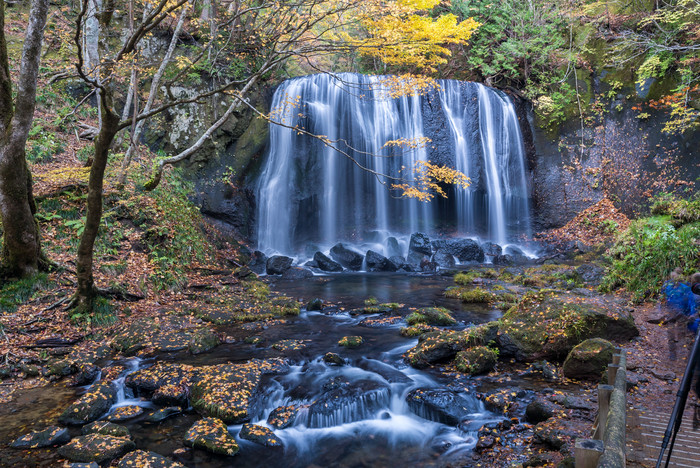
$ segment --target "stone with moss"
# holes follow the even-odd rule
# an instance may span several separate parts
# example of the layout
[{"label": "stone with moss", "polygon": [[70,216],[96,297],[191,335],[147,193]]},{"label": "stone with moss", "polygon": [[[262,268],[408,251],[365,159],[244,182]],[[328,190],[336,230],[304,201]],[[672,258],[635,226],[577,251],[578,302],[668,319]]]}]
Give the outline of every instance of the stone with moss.
[{"label": "stone with moss", "polygon": [[106,413],[117,400],[117,394],[116,387],[112,384],[107,382],[103,382],[95,385],[77,401],[70,405],[59,417],[59,422],[68,425],[83,425],[96,420]]},{"label": "stone with moss", "polygon": [[271,310],[274,315],[281,316],[295,316],[300,314],[301,308],[301,304],[297,301],[291,298],[285,296],[282,296],[274,298],[270,301],[271,306]]},{"label": "stone with moss", "polygon": [[402,327],[400,330],[400,334],[405,337],[409,337],[411,338],[419,336],[425,333],[434,332],[440,330],[437,328],[423,323],[419,323],[408,327]]},{"label": "stone with moss", "polygon": [[550,291],[542,291],[535,293],[529,293],[514,307],[505,314],[500,321],[497,342],[502,355],[522,361],[532,361],[542,359],[562,359],[579,343],[589,338],[596,337],[609,338],[622,341],[631,339],[639,334],[632,317],[626,309],[618,305],[612,300],[563,295]]},{"label": "stone with moss", "polygon": [[415,325],[419,323],[422,323],[430,325],[440,325],[444,326],[455,325],[457,322],[452,316],[448,309],[441,307],[429,307],[427,308],[422,308],[412,313],[406,318],[406,322],[410,325]]},{"label": "stone with moss", "polygon": [[109,415],[105,418],[109,421],[114,422],[121,422],[133,419],[143,414],[144,411],[142,407],[135,405],[128,405],[124,406],[118,407],[111,411]]},{"label": "stone with moss", "polygon": [[67,428],[63,428],[55,426],[51,426],[42,430],[29,433],[21,436],[11,443],[10,446],[17,449],[29,449],[49,447],[62,445],[70,441],[70,435]]},{"label": "stone with moss", "polygon": [[141,450],[136,450],[129,453],[120,459],[117,465],[118,468],[131,468],[136,467],[159,468],[186,468],[181,464],[171,460],[161,455],[154,452],[148,452]]},{"label": "stone with moss", "polygon": [[58,452],[60,456],[75,462],[95,462],[100,464],[108,462],[114,459],[118,458],[135,449],[135,443],[127,438],[98,434],[90,434],[77,437],[72,440],[67,444],[59,448]]},{"label": "stone with moss", "polygon": [[185,445],[195,448],[202,449],[212,453],[220,455],[233,456],[239,451],[239,447],[234,438],[228,431],[225,423],[221,420],[216,418],[209,417],[197,421],[187,432],[185,436]]},{"label": "stone with moss", "polygon": [[112,348],[127,355],[133,355],[133,354],[149,345],[149,341],[160,333],[160,325],[150,319],[137,321],[121,329],[110,343]]},{"label": "stone with moss", "polygon": [[263,426],[252,424],[244,424],[239,433],[239,437],[266,447],[282,447],[282,443],[280,439],[276,437],[274,433],[270,429]]},{"label": "stone with moss", "polygon": [[208,327],[203,327],[193,331],[190,336],[190,340],[188,346],[189,351],[193,354],[201,354],[212,350],[221,344],[221,339],[219,335]]},{"label": "stone with moss", "polygon": [[487,373],[494,369],[498,358],[498,351],[485,346],[477,346],[460,352],[456,354],[455,362],[457,369],[461,372],[471,375],[478,375]]},{"label": "stone with moss", "polygon": [[181,364],[161,362],[157,362],[154,366],[136,371],[128,375],[125,379],[125,385],[138,393],[151,394],[160,388],[168,385],[189,387],[197,374],[197,369],[193,366]]},{"label": "stone with moss", "polygon": [[615,352],[615,347],[611,342],[601,338],[592,338],[584,341],[575,346],[568,355],[563,366],[563,373],[568,378],[580,380],[589,380],[598,381],[607,367],[612,362],[612,356]]},{"label": "stone with moss", "polygon": [[363,337],[359,336],[346,336],[337,342],[339,345],[348,348],[356,348],[362,345],[364,341]]},{"label": "stone with moss", "polygon": [[254,394],[257,389],[263,374],[277,373],[289,370],[287,365],[282,359],[275,359],[261,360],[253,359],[245,363],[205,366],[198,369],[197,381],[191,387],[190,397],[193,408],[204,415],[218,418],[229,424],[245,422],[250,420]]},{"label": "stone with moss", "polygon": [[420,336],[418,345],[408,350],[405,356],[407,360],[413,367],[422,368],[432,364],[453,358],[458,352],[474,346],[485,345],[495,340],[498,326],[497,322],[489,322],[489,323],[471,327],[459,331],[447,330],[425,333]]},{"label": "stone with moss", "polygon": [[109,436],[130,438],[130,433],[127,427],[116,424],[106,421],[95,421],[82,428],[82,435],[94,434],[109,435]]},{"label": "stone with moss", "polygon": [[336,353],[329,352],[324,355],[323,360],[325,362],[328,364],[332,365],[336,365],[340,366],[345,365],[345,361],[341,356]]}]

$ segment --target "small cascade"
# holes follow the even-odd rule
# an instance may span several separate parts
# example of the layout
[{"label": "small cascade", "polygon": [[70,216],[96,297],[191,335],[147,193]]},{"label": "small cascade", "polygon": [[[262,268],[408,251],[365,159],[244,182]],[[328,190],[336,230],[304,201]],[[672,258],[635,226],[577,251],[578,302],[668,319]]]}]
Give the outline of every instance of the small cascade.
[{"label": "small cascade", "polygon": [[[414,232],[464,237],[480,237],[503,245],[530,234],[529,193],[522,140],[514,107],[506,94],[476,83],[441,80],[438,87],[424,95],[390,97],[383,87],[384,77],[349,74],[311,75],[286,81],[276,89],[272,104],[272,117],[285,125],[271,125],[269,150],[257,187],[257,232],[259,249],[267,253],[297,254],[310,248],[325,250],[338,242],[354,244],[370,242],[381,243],[390,236],[402,238]],[[390,189],[391,181],[380,175],[413,179],[412,171],[418,163],[428,161],[456,168],[469,177],[472,183],[468,189],[450,188],[449,198],[426,203],[397,197]],[[386,144],[398,140],[417,142],[426,140],[430,142],[416,146]],[[319,135],[321,139],[311,137],[303,132]]]}]

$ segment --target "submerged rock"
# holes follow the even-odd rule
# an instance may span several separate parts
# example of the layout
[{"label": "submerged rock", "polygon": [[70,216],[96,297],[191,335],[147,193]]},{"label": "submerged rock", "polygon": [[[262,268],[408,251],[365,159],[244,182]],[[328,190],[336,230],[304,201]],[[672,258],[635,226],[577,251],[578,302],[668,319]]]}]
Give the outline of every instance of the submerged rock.
[{"label": "submerged rock", "polygon": [[138,467],[151,468],[185,468],[185,466],[177,462],[171,460],[161,455],[154,452],[148,452],[141,450],[137,450],[127,454],[119,460],[118,468],[134,468]]},{"label": "submerged rock", "polygon": [[406,400],[411,411],[417,415],[429,420],[455,426],[470,415],[478,411],[478,403],[475,399],[465,397],[458,393],[451,390],[439,388],[417,388],[408,393]]},{"label": "submerged rock", "polygon": [[77,401],[70,405],[59,417],[59,422],[68,425],[82,425],[96,420],[106,413],[117,400],[117,392],[115,386],[107,382],[103,382],[95,385]]},{"label": "submerged rock", "polygon": [[333,259],[347,269],[354,271],[358,271],[362,269],[362,266],[364,257],[360,254],[348,248],[341,243],[339,243],[331,248],[330,252]]},{"label": "submerged rock", "polygon": [[195,448],[200,448],[215,454],[233,456],[239,451],[239,447],[234,438],[228,431],[224,422],[216,418],[205,418],[196,422],[187,432],[185,436],[185,445]]},{"label": "submerged rock", "polygon": [[601,338],[592,338],[584,341],[575,346],[568,355],[563,366],[563,373],[567,378],[581,380],[589,380],[598,381],[607,367],[612,361],[612,356],[615,352],[615,346],[610,342]]},{"label": "submerged rock", "polygon": [[328,272],[340,272],[344,269],[339,263],[333,260],[318,250],[314,255],[313,260],[316,264],[318,269]]},{"label": "submerged rock", "polygon": [[293,259],[289,257],[280,255],[276,255],[269,258],[266,263],[266,270],[267,274],[272,275],[281,275],[291,267],[293,262]]},{"label": "submerged rock", "polygon": [[276,437],[274,433],[270,429],[263,426],[251,424],[244,424],[239,433],[239,437],[253,442],[268,447],[280,447],[283,445],[280,439]]},{"label": "submerged rock", "polygon": [[323,309],[324,301],[319,298],[315,298],[311,300],[306,304],[306,310],[309,311],[320,311]]},{"label": "submerged rock", "polygon": [[297,280],[309,278],[313,277],[313,273],[306,268],[296,267],[291,267],[285,271],[282,275],[282,279],[289,280]]},{"label": "submerged rock", "polygon": [[58,450],[59,455],[72,461],[104,463],[124,455],[135,448],[134,442],[126,438],[97,434],[90,434],[75,438]]},{"label": "submerged rock", "polygon": [[340,382],[333,382],[334,385],[329,386],[327,391],[313,402],[308,409],[308,415],[307,426],[315,428],[336,426],[373,417],[379,409],[389,404],[390,394],[388,387],[375,381],[365,380],[360,380],[352,383]]},{"label": "submerged rock", "polygon": [[62,445],[70,441],[71,438],[67,428],[63,428],[55,426],[50,426],[45,429],[40,431],[34,431],[18,438],[9,445],[13,448],[20,449],[28,449],[41,448]]},{"label": "submerged rock", "polygon": [[149,424],[157,424],[171,417],[176,416],[182,414],[181,408],[177,407],[166,407],[158,410],[147,416],[143,421]]},{"label": "submerged rock", "polygon": [[414,381],[409,377],[395,368],[380,361],[372,359],[363,358],[356,364],[360,368],[379,375],[390,383],[411,383]]}]

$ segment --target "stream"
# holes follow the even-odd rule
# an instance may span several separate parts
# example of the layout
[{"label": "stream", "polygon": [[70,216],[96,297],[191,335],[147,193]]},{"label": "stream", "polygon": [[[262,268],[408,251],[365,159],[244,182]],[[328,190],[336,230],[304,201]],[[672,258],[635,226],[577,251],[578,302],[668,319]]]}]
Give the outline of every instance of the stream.
[{"label": "stream", "polygon": [[[436,370],[422,371],[411,368],[403,361],[402,354],[419,341],[400,336],[399,329],[405,322],[368,326],[367,320],[371,315],[352,315],[348,311],[361,305],[367,297],[374,296],[381,302],[398,302],[412,307],[443,306],[450,309],[459,323],[457,329],[499,318],[500,312],[484,306],[469,306],[441,295],[452,277],[367,273],[316,277],[303,281],[276,281],[273,289],[296,298],[320,298],[332,305],[319,312],[302,312],[300,316],[287,318],[269,326],[255,323],[225,328],[233,342],[221,345],[209,353],[193,356],[185,352],[163,354],[154,359],[131,358],[120,362],[129,368],[116,382],[120,387],[118,401],[112,408],[130,405],[143,406],[144,415],[120,424],[128,427],[139,449],[157,452],[193,467],[239,466],[244,467],[332,467],[442,466],[450,461],[469,456],[476,443],[478,429],[486,423],[501,421],[502,417],[489,412],[473,394],[478,381],[457,382]],[[253,358],[285,357],[290,365],[286,373],[264,376],[258,391],[251,422],[272,428],[266,421],[275,408],[291,405],[302,406],[293,424],[285,429],[272,429],[284,448],[264,447],[237,437],[242,425],[228,426],[241,448],[234,459],[210,454],[201,450],[183,450],[184,433],[201,417],[191,410],[156,425],[146,424],[145,418],[156,406],[147,400],[136,397],[123,384],[125,375],[160,360],[196,365],[206,365],[243,362]],[[409,405],[406,395],[418,388],[448,395],[463,414],[458,425],[426,406]],[[44,419],[58,405],[61,411],[67,404],[48,399],[22,411],[24,416]],[[344,349],[337,341],[348,335],[362,336],[365,342],[356,349]],[[327,364],[322,358],[328,352],[338,353],[346,362],[342,366]],[[17,436],[18,426],[0,428],[0,437],[4,443]],[[0,461],[10,466],[19,462],[18,452],[0,456]],[[294,345],[285,350],[271,346],[283,340],[296,340]],[[47,462],[55,456],[55,452],[35,451]],[[5,407],[0,417],[12,410]]]}]

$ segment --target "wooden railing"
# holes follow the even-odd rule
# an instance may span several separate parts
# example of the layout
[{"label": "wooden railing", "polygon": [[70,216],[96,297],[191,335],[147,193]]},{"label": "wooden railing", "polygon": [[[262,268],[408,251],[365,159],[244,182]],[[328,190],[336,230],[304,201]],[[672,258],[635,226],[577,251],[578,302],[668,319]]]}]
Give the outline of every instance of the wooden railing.
[{"label": "wooden railing", "polygon": [[626,463],[625,447],[626,415],[626,393],[627,389],[626,372],[626,359],[625,352],[617,347],[617,353],[613,355],[612,362],[607,369],[608,385],[598,385],[598,400],[599,410],[594,425],[592,439],[577,439],[575,445],[575,468],[624,468]]}]

